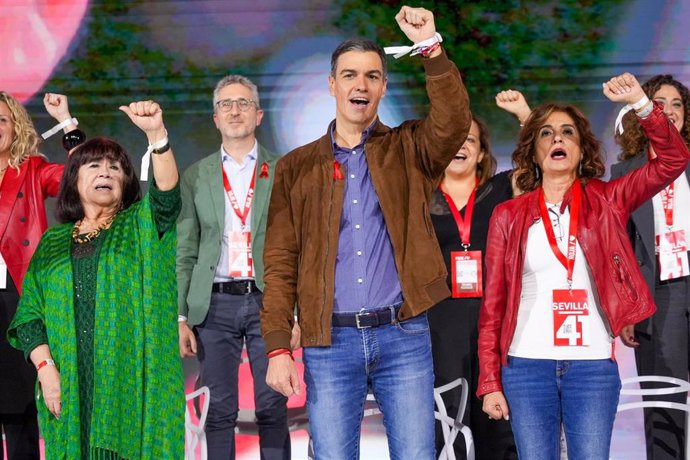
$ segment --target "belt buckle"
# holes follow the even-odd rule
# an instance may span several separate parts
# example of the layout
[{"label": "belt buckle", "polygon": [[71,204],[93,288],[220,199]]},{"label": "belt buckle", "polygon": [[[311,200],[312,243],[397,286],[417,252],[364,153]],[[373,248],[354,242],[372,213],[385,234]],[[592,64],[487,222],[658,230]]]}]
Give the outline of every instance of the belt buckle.
[{"label": "belt buckle", "polygon": [[245,294],[251,294],[252,292],[252,285],[250,280],[247,280],[245,281],[246,285],[246,290]]},{"label": "belt buckle", "polygon": [[372,325],[361,325],[360,322],[360,318],[364,318],[373,316],[377,316],[378,315],[374,312],[360,311],[359,313],[355,314],[355,318],[356,326],[359,329],[370,328],[374,326]]}]

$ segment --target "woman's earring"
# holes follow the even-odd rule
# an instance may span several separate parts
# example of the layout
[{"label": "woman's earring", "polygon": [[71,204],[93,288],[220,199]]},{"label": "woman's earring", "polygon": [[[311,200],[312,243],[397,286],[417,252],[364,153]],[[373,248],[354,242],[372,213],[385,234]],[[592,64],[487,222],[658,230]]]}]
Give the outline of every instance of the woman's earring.
[{"label": "woman's earring", "polygon": [[538,181],[540,180],[540,171],[539,167],[535,162],[534,166],[535,174],[535,180]]},{"label": "woman's earring", "polygon": [[582,160],[579,164],[578,169],[578,176],[581,177],[583,176],[583,169]]}]

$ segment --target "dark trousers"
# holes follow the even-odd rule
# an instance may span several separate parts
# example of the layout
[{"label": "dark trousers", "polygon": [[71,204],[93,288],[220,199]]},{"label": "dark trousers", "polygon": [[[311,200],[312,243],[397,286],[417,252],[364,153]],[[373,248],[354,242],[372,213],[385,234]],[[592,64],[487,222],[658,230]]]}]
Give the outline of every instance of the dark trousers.
[{"label": "dark trousers", "polygon": [[234,433],[238,412],[238,371],[241,360],[242,347],[245,343],[254,382],[255,409],[260,441],[261,459],[289,459],[291,455],[290,437],[287,422],[287,398],[271,389],[265,382],[268,361],[265,354],[265,345],[261,335],[259,314],[262,304],[262,293],[236,295],[213,293],[208,314],[204,322],[195,328],[197,338],[201,382],[210,388],[210,403],[206,426],[206,431],[209,460],[226,460],[235,458],[235,446]]},{"label": "dark trousers", "polygon": [[[656,287],[654,295],[657,311],[652,319],[652,335],[636,332],[640,346],[635,352],[638,375],[656,375],[673,377],[688,381],[690,365],[689,359],[690,337],[690,279],[684,278],[663,282]],[[685,459],[688,453],[684,452],[685,438],[685,413],[679,410],[667,409],[645,409],[645,432],[647,444],[647,456],[648,460],[673,459]],[[687,400],[687,393],[646,397],[645,400],[659,400],[683,403]],[[669,385],[647,384],[645,388],[667,387]]]},{"label": "dark trousers", "polygon": [[[19,298],[18,292],[10,276],[8,276],[6,289],[0,289],[0,425],[5,433],[8,455],[8,460],[39,460],[39,434],[36,405],[34,399],[34,386],[36,379],[36,373],[32,365],[26,362],[22,352],[11,347],[6,338],[6,333],[10,323],[14,316]],[[0,443],[0,458],[4,459],[4,452]]]},{"label": "dark trousers", "polygon": [[[5,434],[7,449],[7,460],[39,460],[40,456],[39,449],[39,433],[36,407],[33,402],[26,407],[25,413],[19,414],[0,414],[0,424]],[[0,458],[5,459],[4,452],[1,445],[0,445]]]},{"label": "dark trousers", "polygon": [[[479,369],[477,350],[478,331],[477,324],[481,299],[456,299],[448,298],[428,310],[428,316],[431,333],[435,380],[434,386],[438,387],[451,382],[460,377],[464,377],[470,385],[468,399],[463,421],[472,431],[475,447],[475,458],[483,460],[510,460],[517,459],[517,452],[509,420],[490,420],[482,410],[482,401],[474,395],[477,389]],[[459,387],[442,395],[448,415],[455,418],[459,409],[458,404],[461,391]],[[453,447],[457,460],[466,459],[466,450],[463,436],[459,434]],[[439,421],[437,422],[436,433],[437,455],[445,445]]]}]

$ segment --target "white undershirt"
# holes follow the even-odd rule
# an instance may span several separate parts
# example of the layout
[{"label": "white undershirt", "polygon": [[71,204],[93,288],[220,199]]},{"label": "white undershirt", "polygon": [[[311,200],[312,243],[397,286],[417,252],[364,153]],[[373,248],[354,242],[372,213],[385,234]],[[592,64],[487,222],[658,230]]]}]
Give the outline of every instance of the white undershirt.
[{"label": "white undershirt", "polygon": [[[258,144],[256,141],[253,148],[247,155],[243,164],[241,165],[236,161],[221,147],[221,154],[222,164],[236,198],[241,211],[243,211],[250,184],[255,171],[258,148]],[[242,226],[241,221],[234,210],[229,200],[228,195],[223,187],[223,193],[225,200],[224,228],[222,233],[221,252],[218,264],[215,273],[214,282],[223,282],[234,279],[228,276],[229,268],[229,243],[229,232],[235,231],[238,232],[242,230]],[[246,225],[251,232],[251,217],[252,213],[251,208],[246,220]]]},{"label": "white undershirt", "polygon": [[[673,230],[685,230],[686,240],[690,237],[690,188],[685,172],[674,181],[674,195]],[[658,236],[668,231],[665,221],[665,216],[661,200],[661,194],[659,193],[652,198],[654,217],[655,236]]]},{"label": "white undershirt", "polygon": [[[552,309],[553,289],[568,289],[566,269],[556,257],[549,244],[542,220],[540,220],[529,228],[522,277],[522,290],[515,333],[508,352],[512,356],[536,359],[574,360],[581,359],[606,359],[612,356],[612,340],[607,331],[598,309],[598,305],[589,268],[579,243],[576,246],[576,256],[573,274],[573,289],[584,289],[588,292],[589,314],[589,346],[554,346],[554,315]],[[562,252],[566,254],[569,226],[569,208],[561,216],[559,212],[560,205],[547,204],[558,245]]]}]

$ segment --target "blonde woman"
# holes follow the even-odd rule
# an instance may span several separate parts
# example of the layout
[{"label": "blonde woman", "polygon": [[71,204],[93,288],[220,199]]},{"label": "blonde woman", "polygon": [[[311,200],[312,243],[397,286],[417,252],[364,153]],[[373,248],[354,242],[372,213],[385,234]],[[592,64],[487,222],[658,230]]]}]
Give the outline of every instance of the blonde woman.
[{"label": "blonde woman", "polygon": [[[49,163],[38,151],[39,138],[27,112],[21,104],[6,92],[0,91],[0,309],[0,366],[3,370],[0,374],[0,423],[5,432],[9,459],[38,459],[38,429],[33,391],[36,374],[20,352],[10,347],[5,337],[8,326],[15,313],[24,278],[28,265],[41,236],[47,227],[47,222],[44,201],[49,196],[57,196],[64,165]],[[48,113],[59,121],[71,120],[66,96],[48,93],[43,100]],[[84,134],[71,124],[66,127],[62,145],[70,146],[84,138]]]}]

